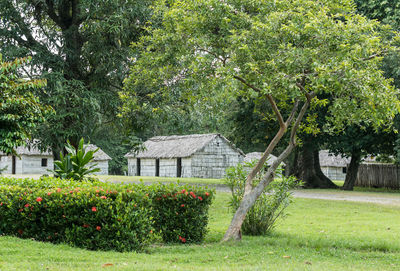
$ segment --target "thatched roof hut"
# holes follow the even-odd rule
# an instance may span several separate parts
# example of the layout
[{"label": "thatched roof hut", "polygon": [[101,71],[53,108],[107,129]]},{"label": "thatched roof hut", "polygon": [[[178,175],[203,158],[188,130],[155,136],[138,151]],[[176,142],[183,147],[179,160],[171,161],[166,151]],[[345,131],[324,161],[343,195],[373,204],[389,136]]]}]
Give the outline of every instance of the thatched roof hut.
[{"label": "thatched roof hut", "polygon": [[225,173],[225,169],[242,161],[244,153],[222,135],[216,133],[214,134],[201,134],[183,135],[161,136],[152,137],[144,143],[144,150],[137,153],[131,152],[125,155],[128,160],[128,171],[129,175],[155,176],[186,177],[221,178]]}]

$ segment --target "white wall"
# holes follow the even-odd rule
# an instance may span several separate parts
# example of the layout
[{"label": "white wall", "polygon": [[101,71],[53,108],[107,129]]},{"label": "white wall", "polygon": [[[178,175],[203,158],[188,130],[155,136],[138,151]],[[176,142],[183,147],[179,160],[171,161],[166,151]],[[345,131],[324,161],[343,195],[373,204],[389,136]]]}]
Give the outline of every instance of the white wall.
[{"label": "white wall", "polygon": [[108,167],[108,160],[98,160],[93,162],[92,162],[88,164],[89,166],[95,164],[97,164],[96,168],[100,168],[100,172],[93,173],[96,175],[107,175],[109,174]]},{"label": "white wall", "polygon": [[141,158],[141,176],[155,176],[155,171],[156,159],[147,159]]},{"label": "white wall", "polygon": [[321,167],[322,172],[329,178],[332,180],[345,180],[346,175],[347,174],[343,173],[343,167]]},{"label": "white wall", "polygon": [[130,157],[126,160],[128,160],[128,176],[136,176],[137,170],[136,168],[137,164],[137,158],[134,158]]},{"label": "white wall", "polygon": [[[53,156],[47,156],[33,155],[35,156],[27,155],[21,155],[21,159],[16,158],[16,174],[49,174],[51,173],[47,170],[52,170],[54,166]],[[47,159],[47,165],[46,167],[42,167],[42,159]],[[10,156],[10,160],[11,162],[11,158]],[[10,168],[12,167],[11,165]]]},{"label": "white wall", "polygon": [[212,141],[204,147],[204,149],[194,154],[192,158],[192,172],[191,177],[206,178],[224,178],[226,168],[233,166],[235,166],[243,161],[243,156],[241,155],[229,145],[226,141],[221,138],[217,137]]}]

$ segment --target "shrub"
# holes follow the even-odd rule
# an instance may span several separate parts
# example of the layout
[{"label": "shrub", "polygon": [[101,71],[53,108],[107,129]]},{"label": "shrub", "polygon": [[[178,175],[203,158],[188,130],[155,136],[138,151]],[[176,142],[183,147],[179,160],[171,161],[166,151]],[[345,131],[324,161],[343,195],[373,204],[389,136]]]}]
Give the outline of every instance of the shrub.
[{"label": "shrub", "polygon": [[0,233],[56,243],[62,242],[89,249],[114,250],[120,251],[139,250],[152,239],[152,232],[159,233],[165,242],[177,242],[186,243],[202,241],[207,231],[208,215],[208,209],[215,191],[199,187],[181,186],[174,184],[165,185],[159,184],[148,186],[141,184],[123,184],[103,183],[97,180],[91,181],[85,180],[81,181],[67,180],[50,177],[43,177],[38,180],[9,178],[0,177]]},{"label": "shrub", "polygon": [[26,188],[15,186],[0,186],[0,232],[11,235],[15,235],[25,238],[33,238],[40,241],[63,242],[88,249],[127,251],[142,249],[148,240],[152,230],[152,223],[150,208],[150,201],[144,190],[128,191],[117,190],[111,191],[97,187],[81,188],[54,188],[50,189],[36,188]]},{"label": "shrub", "polygon": [[208,210],[214,194],[214,190],[209,190],[208,188],[187,186],[178,186],[174,184],[165,185],[159,184],[152,188],[152,196],[153,215],[155,223],[154,227],[161,235],[164,242],[171,243],[183,243],[202,242],[207,231],[208,217]]},{"label": "shrub", "polygon": [[87,175],[93,173],[101,171],[99,168],[96,168],[97,164],[88,165],[93,161],[94,157],[94,153],[98,151],[98,149],[91,151],[86,151],[83,138],[79,142],[77,148],[71,145],[68,140],[65,147],[68,153],[64,156],[62,152],[60,152],[60,160],[54,162],[55,170],[50,170],[55,176],[64,179],[83,180]]},{"label": "shrub", "polygon": [[[284,212],[292,200],[290,191],[301,184],[293,177],[287,177],[282,174],[282,169],[278,169],[276,175],[281,176],[281,179],[275,180],[268,185],[265,190],[248,212],[241,228],[243,234],[248,235],[264,235],[268,233],[272,230],[278,219],[284,217]],[[232,195],[230,203],[233,213],[237,210],[243,197],[246,178],[248,174],[249,169],[255,166],[256,161],[243,165],[241,164],[235,167],[228,168],[226,175],[225,182],[230,188]],[[253,181],[253,187],[259,183],[263,174],[267,169],[267,165],[256,177]]]}]

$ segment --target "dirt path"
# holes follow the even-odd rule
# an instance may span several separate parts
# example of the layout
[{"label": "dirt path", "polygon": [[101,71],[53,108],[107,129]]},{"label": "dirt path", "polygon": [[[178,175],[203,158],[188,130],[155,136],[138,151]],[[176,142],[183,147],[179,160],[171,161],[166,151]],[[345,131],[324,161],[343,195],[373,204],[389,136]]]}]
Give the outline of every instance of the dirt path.
[{"label": "dirt path", "polygon": [[304,190],[302,191],[294,191],[294,197],[303,198],[319,199],[332,200],[344,201],[361,202],[373,203],[377,204],[390,205],[400,206],[400,195],[392,195],[388,194],[378,195],[374,193],[363,192],[362,195],[358,195],[362,192],[356,192],[358,194],[351,194],[354,192],[346,192],[342,191],[328,192],[327,193],[321,192],[317,192]]}]

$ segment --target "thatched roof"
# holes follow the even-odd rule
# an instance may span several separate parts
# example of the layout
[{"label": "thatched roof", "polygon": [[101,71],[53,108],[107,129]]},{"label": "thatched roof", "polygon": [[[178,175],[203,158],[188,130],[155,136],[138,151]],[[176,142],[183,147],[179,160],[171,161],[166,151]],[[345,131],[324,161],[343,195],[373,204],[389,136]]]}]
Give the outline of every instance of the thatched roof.
[{"label": "thatched roof", "polygon": [[[48,150],[43,152],[38,149],[35,145],[29,145],[25,146],[20,146],[16,148],[16,152],[18,155],[37,156],[48,156],[52,157],[53,156],[52,151]],[[98,161],[111,160],[111,157],[106,154],[105,152],[100,149],[94,154],[94,161]],[[92,151],[98,148],[98,147],[92,144],[86,144],[85,147],[87,151],[92,150]],[[5,155],[4,153],[0,152],[0,155]],[[34,141],[34,143],[37,142],[38,141]]]},{"label": "thatched roof", "polygon": [[320,166],[325,167],[345,167],[350,163],[350,159],[345,157],[341,155],[335,155],[331,153],[330,154],[328,150],[321,150],[319,153]]},{"label": "thatched roof", "polygon": [[152,137],[144,143],[144,150],[136,154],[132,152],[130,152],[124,156],[128,158],[130,157],[143,158],[169,158],[190,157],[195,153],[201,150],[209,143],[213,140],[218,137],[222,138],[225,141],[236,151],[240,154],[244,156],[244,153],[239,149],[232,143],[220,134],[193,134],[191,135],[183,135],[161,136]]},{"label": "thatched roof", "polygon": [[[257,161],[262,157],[263,153],[261,152],[253,152],[246,154],[246,155],[243,162],[251,162],[255,160],[257,160]],[[271,165],[277,158],[277,157],[271,154],[266,161],[267,165]],[[284,165],[286,164],[282,162],[283,166]]]},{"label": "thatched roof", "polygon": [[[111,157],[105,153],[102,149],[98,148],[100,149],[95,153],[94,154],[94,161],[98,161],[111,160]],[[96,145],[92,144],[86,144],[85,147],[86,151],[93,151],[97,149],[98,147]]]},{"label": "thatched roof", "polygon": [[[52,152],[50,150],[44,151],[40,151],[38,147],[37,146],[40,140],[34,139],[33,142],[26,141],[27,146],[20,146],[15,149],[15,150],[18,155],[22,155],[41,156],[52,156]],[[1,152],[0,151],[0,155],[5,155],[5,153]]]}]

